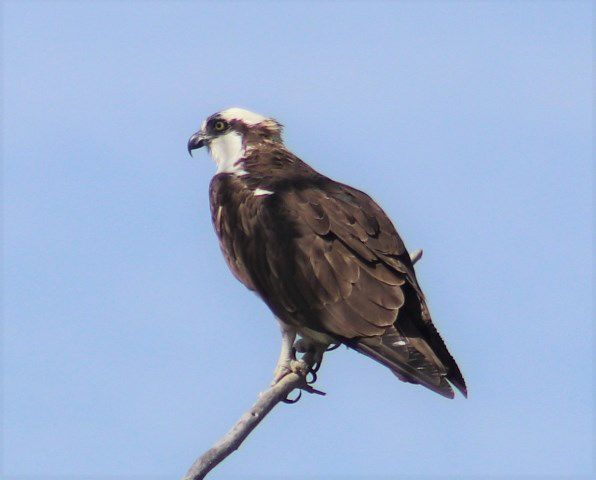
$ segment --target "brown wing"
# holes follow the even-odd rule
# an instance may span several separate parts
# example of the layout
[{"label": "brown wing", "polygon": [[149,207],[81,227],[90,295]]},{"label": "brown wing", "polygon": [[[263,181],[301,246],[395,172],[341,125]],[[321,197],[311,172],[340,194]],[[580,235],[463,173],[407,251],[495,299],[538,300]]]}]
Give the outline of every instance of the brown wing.
[{"label": "brown wing", "polygon": [[262,199],[257,216],[264,232],[275,226],[276,232],[260,236],[261,246],[248,253],[247,263],[255,274],[252,278],[256,289],[279,317],[287,321],[335,336],[349,346],[389,367],[401,380],[421,384],[447,397],[454,396],[446,378],[466,395],[465,383],[457,366],[432,323],[422,292],[418,284],[408,252],[388,217],[366,194],[345,185],[329,181],[323,185],[306,183],[277,188],[275,194]]}]

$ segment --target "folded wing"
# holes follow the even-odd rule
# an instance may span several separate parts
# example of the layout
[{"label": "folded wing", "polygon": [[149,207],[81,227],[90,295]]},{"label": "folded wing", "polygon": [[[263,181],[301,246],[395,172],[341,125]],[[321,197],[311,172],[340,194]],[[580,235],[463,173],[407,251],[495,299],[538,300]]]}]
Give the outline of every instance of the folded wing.
[{"label": "folded wing", "polygon": [[387,366],[403,381],[421,384],[447,397],[454,397],[448,380],[466,396],[466,386],[458,367],[433,324],[409,256],[401,239],[389,219],[370,197],[356,189],[328,180],[328,183],[294,183],[286,188],[277,187],[276,194],[263,200],[254,221],[260,222],[265,230],[271,225],[279,226],[276,231],[262,241],[247,260],[255,265],[252,271],[261,271],[252,280],[257,290],[278,316],[299,325],[329,334],[356,350]]}]

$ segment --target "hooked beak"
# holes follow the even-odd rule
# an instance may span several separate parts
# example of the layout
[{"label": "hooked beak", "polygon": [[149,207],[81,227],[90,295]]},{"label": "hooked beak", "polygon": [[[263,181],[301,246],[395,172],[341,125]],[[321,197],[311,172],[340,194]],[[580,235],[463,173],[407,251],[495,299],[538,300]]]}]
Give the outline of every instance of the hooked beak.
[{"label": "hooked beak", "polygon": [[198,149],[202,147],[206,144],[206,136],[200,131],[192,135],[189,140],[187,146],[189,154],[192,156],[192,151],[196,149]]}]

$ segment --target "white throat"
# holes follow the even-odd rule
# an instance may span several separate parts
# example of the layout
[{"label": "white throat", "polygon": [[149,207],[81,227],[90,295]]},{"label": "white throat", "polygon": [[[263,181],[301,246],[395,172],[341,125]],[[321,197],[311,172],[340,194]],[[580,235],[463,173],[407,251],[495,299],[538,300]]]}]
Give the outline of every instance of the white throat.
[{"label": "white throat", "polygon": [[235,131],[231,131],[222,136],[217,137],[210,142],[209,149],[211,155],[217,166],[217,173],[231,173],[237,175],[242,175],[248,173],[243,169],[243,165],[239,160],[243,158],[245,154],[245,150],[242,145],[242,135]]}]

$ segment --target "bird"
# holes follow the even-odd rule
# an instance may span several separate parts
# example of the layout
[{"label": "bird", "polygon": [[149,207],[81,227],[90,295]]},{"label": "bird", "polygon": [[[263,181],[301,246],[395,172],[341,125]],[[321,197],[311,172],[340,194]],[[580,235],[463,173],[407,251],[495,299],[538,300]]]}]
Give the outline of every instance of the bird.
[{"label": "bird", "polygon": [[218,112],[203,121],[199,130],[190,137],[187,146],[189,154],[205,146],[217,167],[209,187],[211,219],[225,260],[234,276],[264,301],[280,324],[282,339],[281,351],[274,373],[272,385],[291,372],[306,374],[309,367],[296,357],[296,352],[311,352],[318,368],[325,350],[344,345],[384,365],[402,381],[423,386],[447,398],[454,398],[454,386],[467,398],[467,387],[459,368],[434,325],[408,251],[388,216],[366,193],[321,174],[291,152],[282,140],[283,126],[277,120],[235,106]]}]

